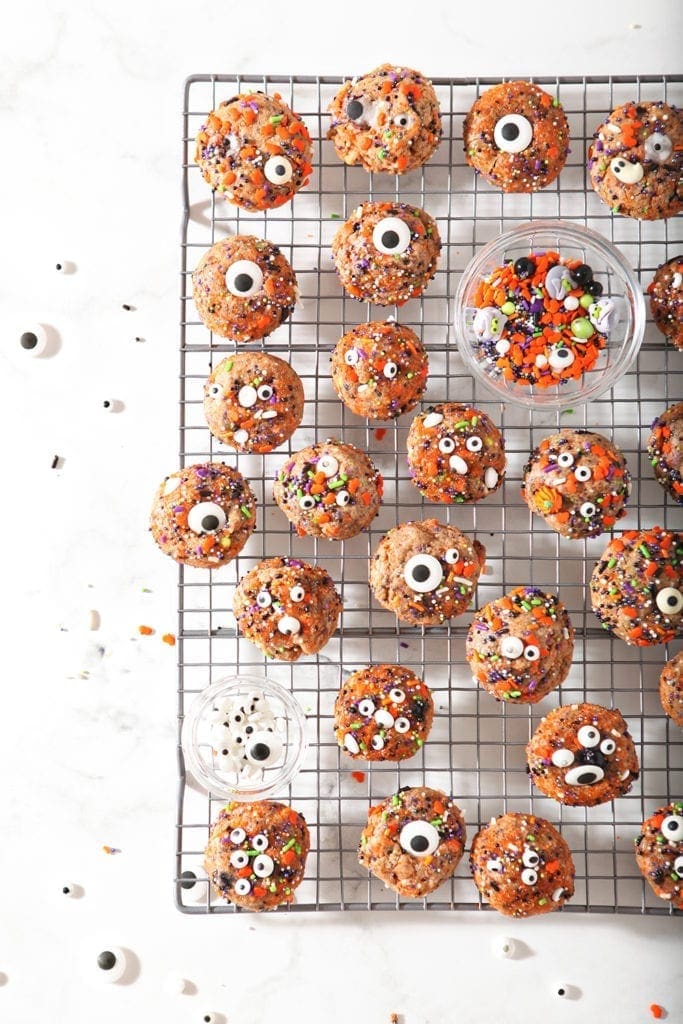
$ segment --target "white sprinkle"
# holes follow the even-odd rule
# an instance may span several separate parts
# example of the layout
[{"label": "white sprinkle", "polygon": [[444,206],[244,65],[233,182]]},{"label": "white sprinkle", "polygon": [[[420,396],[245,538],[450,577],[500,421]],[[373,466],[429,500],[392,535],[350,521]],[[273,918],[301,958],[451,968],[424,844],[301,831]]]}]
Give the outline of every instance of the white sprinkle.
[{"label": "white sprinkle", "polygon": [[495,346],[496,351],[501,355],[505,355],[509,350],[511,346],[510,342],[506,339],[500,339]]},{"label": "white sprinkle", "polygon": [[269,420],[273,419],[277,417],[277,412],[274,410],[267,410],[262,413],[261,419],[265,420]]},{"label": "white sprinkle", "polygon": [[444,418],[442,414],[433,412],[428,414],[425,417],[423,421],[423,426],[428,429],[438,426],[442,422]]},{"label": "white sprinkle", "polygon": [[546,356],[542,354],[537,354],[535,361],[535,365],[540,368],[544,368],[548,364],[548,360]]},{"label": "white sprinkle", "polygon": [[347,733],[344,738],[344,747],[352,754],[356,754],[360,752],[360,747],[354,736],[349,733]]},{"label": "white sprinkle", "polygon": [[96,610],[93,609],[88,612],[88,626],[89,630],[94,631],[98,630],[100,628],[101,620],[100,613]]},{"label": "white sprinkle", "polygon": [[449,465],[458,475],[467,475],[468,471],[468,464],[463,458],[456,454],[452,454],[449,460]]},{"label": "white sprinkle", "polygon": [[177,476],[173,477],[169,477],[166,481],[164,487],[163,496],[167,496],[174,492],[180,485],[181,481],[180,477]]},{"label": "white sprinkle", "polygon": [[473,586],[472,581],[464,577],[458,576],[450,576],[449,579],[462,585],[465,585],[471,588]]},{"label": "white sprinkle", "polygon": [[238,429],[240,430],[235,431],[233,435],[235,443],[239,445],[243,445],[247,443],[249,439],[249,435],[247,431],[243,429]]}]

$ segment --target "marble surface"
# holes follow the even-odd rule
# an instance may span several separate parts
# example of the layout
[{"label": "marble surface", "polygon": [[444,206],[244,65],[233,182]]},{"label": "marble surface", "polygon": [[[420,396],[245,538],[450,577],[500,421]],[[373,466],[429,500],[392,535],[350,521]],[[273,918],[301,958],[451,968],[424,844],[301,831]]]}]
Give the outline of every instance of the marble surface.
[{"label": "marble surface", "polygon": [[[300,3],[292,10],[267,0],[253,11],[201,1],[184,5],[74,0],[71,5],[26,2],[4,17],[0,53],[0,113],[6,152],[2,170],[4,253],[0,289],[2,332],[0,379],[5,465],[5,574],[3,704],[0,720],[1,808],[0,1019],[5,1024],[199,1022],[207,1011],[232,1024],[298,1020],[386,1022],[393,1010],[408,1024],[435,1022],[646,1021],[651,1001],[667,1006],[670,1021],[681,1020],[680,920],[578,916],[509,924],[490,915],[334,915],[197,919],[179,916],[172,903],[175,772],[175,654],[158,636],[174,629],[176,568],[156,553],[145,532],[150,485],[176,462],[177,300],[181,83],[187,74],[202,71],[348,72],[372,66],[387,57],[438,74],[622,73],[680,71],[681,5],[674,0],[524,10],[521,23],[508,4],[427,3],[415,27],[416,6],[396,2],[390,9],[391,45],[385,44],[388,8],[350,2],[326,16],[319,4]],[[53,358],[20,359],[8,343],[13,330],[36,320],[56,326]],[[133,951],[126,985],[105,986],[85,967],[93,951],[112,943]],[[520,941],[518,959],[498,962],[490,953],[491,941],[504,933]],[[162,987],[168,973],[189,979],[186,995],[166,996]],[[66,900],[58,892],[66,880],[83,886],[82,899]],[[101,630],[87,634],[88,610],[101,613]],[[58,261],[74,261],[76,272],[62,276],[53,269]],[[158,630],[153,638],[136,637],[141,621]],[[119,413],[104,413],[105,399],[123,403]],[[572,986],[570,1000],[554,996],[561,983]],[[107,857],[103,843],[122,851]]]}]

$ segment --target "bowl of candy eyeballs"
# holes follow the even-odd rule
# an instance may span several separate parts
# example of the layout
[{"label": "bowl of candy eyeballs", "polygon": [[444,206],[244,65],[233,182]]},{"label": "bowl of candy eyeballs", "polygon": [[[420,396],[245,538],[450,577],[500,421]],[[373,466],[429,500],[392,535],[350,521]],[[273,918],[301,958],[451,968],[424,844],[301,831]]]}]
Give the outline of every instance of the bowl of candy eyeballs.
[{"label": "bowl of candy eyeballs", "polygon": [[274,681],[259,677],[241,675],[227,677],[208,687],[195,698],[184,719],[181,737],[181,744],[189,773],[203,789],[220,798],[243,801],[262,800],[284,790],[300,769],[306,752],[305,717],[300,706],[291,693]]},{"label": "bowl of candy eyeballs", "polygon": [[635,358],[642,342],[646,318],[645,306],[638,279],[619,251],[595,231],[561,221],[537,221],[519,226],[491,241],[476,254],[462,275],[455,301],[454,335],[460,352],[471,373],[503,401],[550,410],[591,401],[615,385]]}]

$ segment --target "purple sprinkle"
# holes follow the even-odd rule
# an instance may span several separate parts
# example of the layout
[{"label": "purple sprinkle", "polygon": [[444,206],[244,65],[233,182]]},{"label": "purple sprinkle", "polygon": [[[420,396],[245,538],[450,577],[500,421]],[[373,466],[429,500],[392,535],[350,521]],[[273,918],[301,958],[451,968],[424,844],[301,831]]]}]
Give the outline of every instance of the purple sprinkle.
[{"label": "purple sprinkle", "polygon": [[167,538],[168,539],[166,534],[162,534],[161,536],[160,534],[160,542],[163,544],[167,542]]},{"label": "purple sprinkle", "polygon": [[185,511],[185,507],[182,505],[178,505],[173,507],[173,512],[175,513],[179,513]]},{"label": "purple sprinkle", "polygon": [[595,143],[595,147],[596,151],[600,152],[603,151],[603,145],[602,141],[598,139]]},{"label": "purple sprinkle", "polygon": [[546,473],[553,471],[557,468],[555,464],[554,463],[546,465],[543,469],[543,472]]},{"label": "purple sprinkle", "polygon": [[405,649],[409,648],[410,645],[406,642],[402,641],[400,643],[400,647]]},{"label": "purple sprinkle", "polygon": [[196,471],[196,475],[202,479],[206,478],[210,476],[210,470],[205,467],[197,467]]},{"label": "purple sprinkle", "polygon": [[538,158],[534,163],[534,170],[536,171],[540,170],[541,166],[541,162]]}]

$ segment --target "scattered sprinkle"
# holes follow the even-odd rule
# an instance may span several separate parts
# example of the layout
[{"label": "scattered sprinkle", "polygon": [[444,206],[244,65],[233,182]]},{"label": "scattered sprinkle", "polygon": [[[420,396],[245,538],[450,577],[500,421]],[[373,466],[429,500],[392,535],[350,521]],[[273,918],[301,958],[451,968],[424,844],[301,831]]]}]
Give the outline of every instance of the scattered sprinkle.
[{"label": "scattered sprinkle", "polygon": [[651,1014],[653,1018],[657,1019],[661,1019],[664,1015],[665,1012],[663,1007],[661,1005],[653,1003],[649,1008]]},{"label": "scattered sprinkle", "polygon": [[176,645],[176,638],[174,634],[170,633],[166,633],[162,635],[162,641],[172,647]]},{"label": "scattered sprinkle", "polygon": [[109,846],[110,845],[103,845],[102,850],[105,854],[110,855],[115,855],[121,853],[121,849]]},{"label": "scattered sprinkle", "polygon": [[574,414],[574,409],[571,407],[561,411],[560,415],[570,415]]},{"label": "scattered sprinkle", "polygon": [[147,625],[139,625],[138,630],[139,634],[145,636],[149,636],[154,634],[154,629]]},{"label": "scattered sprinkle", "polygon": [[341,215],[337,213],[331,213],[330,215],[330,219],[337,220],[338,220],[342,219]]},{"label": "scattered sprinkle", "polygon": [[357,782],[361,783],[365,781],[365,773],[361,771],[355,771],[351,773],[352,778]]},{"label": "scattered sprinkle", "polygon": [[60,456],[56,455],[55,455],[52,460],[51,465],[51,469],[61,468],[60,467],[60,460],[61,462]]},{"label": "scattered sprinkle", "polygon": [[121,308],[125,311],[133,311],[134,307],[129,304],[124,303]]},{"label": "scattered sprinkle", "polygon": [[377,440],[380,441],[386,436],[387,430],[386,428],[377,428],[374,432]]}]

